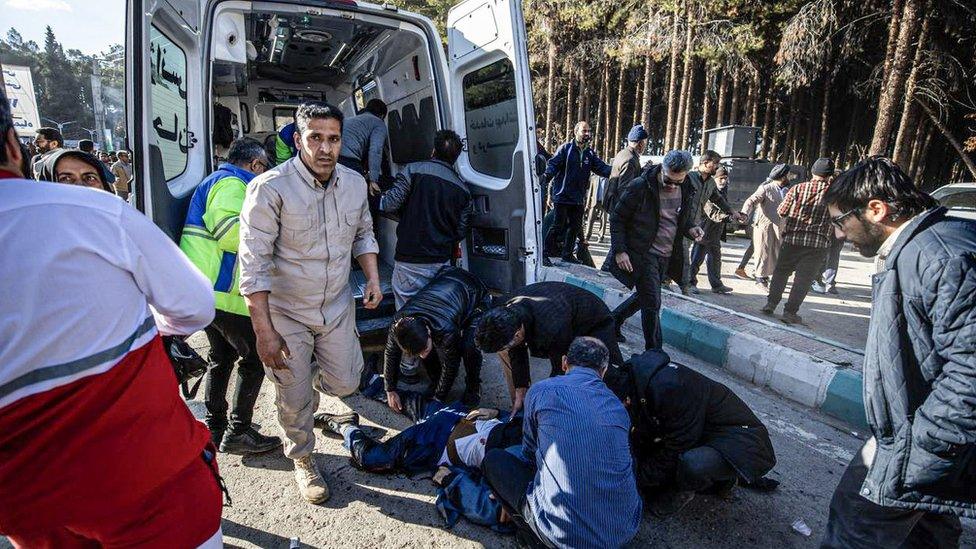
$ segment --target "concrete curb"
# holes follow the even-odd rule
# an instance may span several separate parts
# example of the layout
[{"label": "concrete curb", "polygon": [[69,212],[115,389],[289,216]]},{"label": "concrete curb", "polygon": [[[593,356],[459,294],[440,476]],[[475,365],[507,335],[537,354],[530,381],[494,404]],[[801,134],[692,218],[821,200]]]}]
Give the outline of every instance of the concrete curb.
[{"label": "concrete curb", "polygon": [[[731,372],[739,377],[800,404],[814,408],[859,430],[866,430],[868,426],[865,418],[862,391],[863,382],[861,372],[822,359],[800,351],[767,341],[753,335],[735,331],[707,320],[664,307],[661,314],[662,333],[667,344],[702,360]],[[558,268],[543,268],[543,280],[562,281],[582,287],[603,299],[611,309],[620,304],[629,294],[618,289],[581,278]]]}]

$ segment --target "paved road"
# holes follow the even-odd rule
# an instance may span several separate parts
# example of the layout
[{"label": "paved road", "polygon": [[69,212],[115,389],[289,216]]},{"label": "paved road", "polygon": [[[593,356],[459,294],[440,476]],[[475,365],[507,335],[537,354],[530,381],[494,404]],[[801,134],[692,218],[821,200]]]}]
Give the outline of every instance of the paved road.
[{"label": "paved road", "polygon": [[[333,497],[322,506],[311,506],[301,501],[294,484],[291,462],[277,452],[258,457],[220,456],[220,465],[233,497],[233,506],[224,508],[223,531],[227,547],[287,547],[289,537],[298,536],[307,547],[514,547],[511,539],[462,521],[453,530],[445,530],[434,506],[435,488],[428,479],[373,475],[352,469],[339,439],[319,435],[315,458],[330,479]],[[732,503],[701,495],[678,516],[661,522],[646,515],[637,540],[639,546],[735,548],[750,547],[815,547],[824,529],[830,495],[845,465],[862,442],[848,430],[832,426],[825,417],[747,385],[686,355],[674,354],[674,358],[731,386],[769,426],[779,462],[771,476],[783,482],[778,492],[764,494],[738,489]],[[390,412],[384,405],[355,396],[346,402],[360,413],[365,424],[377,426],[389,436],[409,425],[406,419]],[[507,397],[498,359],[491,357],[484,366],[485,405],[506,406]],[[277,432],[271,385],[265,382],[255,418],[265,432]],[[533,380],[548,374],[548,362],[533,361]],[[790,526],[801,519],[814,531],[806,538]],[[336,400],[325,398],[320,409],[339,411],[344,406]],[[976,530],[970,525],[966,542],[976,544]],[[629,324],[627,328],[630,341],[639,341],[640,337]],[[190,402],[196,413],[202,413],[201,402]],[[625,357],[637,351],[625,346]]]},{"label": "paved road", "polygon": [[[866,258],[846,247],[842,254],[837,286],[840,295],[810,293],[799,310],[806,326],[799,327],[822,337],[834,340],[856,349],[864,349],[870,313],[871,289],[871,276],[873,272],[873,259]],[[765,304],[767,292],[752,281],[738,279],[733,275],[749,242],[740,232],[723,243],[723,264],[722,273],[723,283],[733,288],[733,294],[721,295],[710,292],[704,266],[699,275],[701,293],[696,298],[741,312],[767,318],[759,313],[759,309]],[[609,235],[602,245],[594,236],[590,241],[591,253],[598,268],[602,265],[609,248]],[[752,260],[746,270],[751,274],[756,262]],[[782,314],[782,303],[777,311],[777,315]]]}]

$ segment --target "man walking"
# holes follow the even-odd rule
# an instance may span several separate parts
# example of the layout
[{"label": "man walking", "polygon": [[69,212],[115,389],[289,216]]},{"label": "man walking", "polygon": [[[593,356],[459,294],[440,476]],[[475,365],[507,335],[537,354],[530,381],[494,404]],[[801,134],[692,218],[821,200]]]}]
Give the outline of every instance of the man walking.
[{"label": "man walking", "polygon": [[663,343],[659,321],[661,302],[661,282],[668,276],[675,280],[681,279],[687,257],[682,252],[682,240],[685,235],[694,240],[700,240],[704,234],[703,230],[692,223],[691,207],[693,192],[687,176],[693,162],[689,152],[675,150],[666,154],[661,164],[652,167],[623,190],[611,215],[611,255],[614,259],[609,271],[622,283],[636,291],[613,311],[617,334],[625,320],[640,310],[646,349],[662,348]]},{"label": "man walking", "polygon": [[767,178],[743,204],[741,211],[742,215],[747,218],[755,213],[752,238],[753,246],[756,253],[756,267],[753,274],[757,284],[768,290],[769,280],[775,269],[781,246],[781,234],[783,221],[778,212],[778,208],[783,201],[789,184],[790,168],[785,164],[777,164],[771,170]]},{"label": "man walking", "polygon": [[382,174],[382,161],[388,136],[388,129],[385,122],[388,110],[386,104],[378,98],[369,100],[361,113],[346,120],[343,127],[342,146],[339,158],[339,163],[361,174],[368,183],[371,195],[378,195],[380,191],[379,181]]},{"label": "man walking", "polygon": [[[729,216],[739,222],[740,216],[732,210],[723,194],[719,192],[714,176],[720,166],[721,155],[714,150],[705,150],[700,157],[698,168],[688,172],[688,180],[694,195],[690,204],[691,212],[691,223],[695,226],[703,228],[703,221],[707,215],[705,211],[706,205],[711,204],[711,208],[716,208],[719,215]],[[683,294],[698,293],[697,287],[692,284],[690,250],[695,240],[684,237],[681,240],[683,257],[685,262],[681,278],[673,279],[678,282]],[[725,287],[720,280],[720,272],[715,273],[709,271],[710,281],[713,277],[719,281],[718,286]]]},{"label": "man walking", "polygon": [[367,279],[363,301],[367,309],[377,308],[382,298],[377,265],[377,246],[368,209],[366,184],[361,175],[337,163],[341,142],[343,115],[335,106],[315,102],[302,104],[296,112],[295,142],[300,154],[248,183],[240,219],[241,242],[240,246],[241,292],[245,297],[256,336],[259,355],[266,368],[265,373],[276,385],[278,418],[287,438],[284,455],[294,460],[297,483],[304,499],[317,504],[329,499],[329,487],[311,457],[315,444],[313,415],[319,404],[319,391],[339,397],[353,393],[359,385],[363,359],[355,324],[355,306],[349,283],[351,257],[357,259]]},{"label": "man walking", "polygon": [[[642,125],[638,124],[631,129],[627,136],[628,144],[612,159],[610,175],[604,193],[602,207],[604,216],[601,225],[600,242],[603,242],[607,230],[609,213],[613,211],[617,198],[630,182],[639,175],[641,171],[640,156],[646,149],[648,134]],[[601,270],[609,271],[609,266],[612,261],[612,257],[608,255]],[[592,230],[592,220],[590,221],[590,230]]]},{"label": "man walking", "polygon": [[976,362],[976,302],[972,294],[976,284],[976,222],[947,216],[947,210],[917,188],[909,176],[887,158],[869,158],[838,177],[824,197],[837,237],[845,237],[866,257],[876,257],[871,316],[863,366],[865,412],[874,435],[849,464],[834,493],[822,548],[906,547],[958,547],[961,532],[960,517],[976,518]]},{"label": "man walking", "polygon": [[116,177],[115,185],[116,193],[124,200],[128,200],[130,192],[130,183],[132,179],[132,168],[130,156],[128,151],[122,150],[117,153],[118,159],[111,167],[111,173]]},{"label": "man walking", "polygon": [[547,547],[622,547],[636,535],[642,516],[642,505],[636,486],[628,436],[631,423],[624,406],[603,381],[609,362],[609,351],[600,341],[589,337],[580,337],[573,341],[560,364],[566,375],[542,381],[532,387],[526,399],[521,456],[498,447],[488,451],[482,462],[485,477],[492,490],[519,528],[519,537]]},{"label": "man walking", "polygon": [[560,146],[548,163],[544,177],[549,181],[550,197],[555,213],[555,219],[552,227],[544,237],[546,258],[554,253],[560,236],[563,236],[562,260],[568,263],[580,264],[573,254],[576,243],[582,230],[585,202],[591,173],[606,177],[610,177],[611,167],[601,160],[589,146],[592,139],[590,126],[586,121],[579,121],[574,128],[574,139]]},{"label": "man walking", "polygon": [[[205,420],[215,445],[223,452],[242,454],[267,452],[281,445],[280,438],[264,436],[251,426],[254,408],[264,376],[247,307],[240,293],[238,275],[239,220],[248,182],[266,170],[269,161],[261,143],[248,137],[231,142],[227,155],[227,162],[222,164],[194,190],[180,242],[181,249],[210,281],[215,295],[216,311],[214,320],[205,330],[210,346],[208,373],[204,391],[206,410]],[[226,395],[233,368],[239,358],[238,377],[228,430],[228,406]]]},{"label": "man walking", "polygon": [[8,537],[15,547],[221,547],[220,522],[222,499],[215,459],[206,428],[195,419],[180,397],[174,373],[160,336],[194,333],[213,319],[214,302],[209,283],[149,219],[111,195],[75,186],[22,180],[21,153],[5,93],[0,92],[0,247],[11,259],[0,263],[0,441],[0,535]]},{"label": "man walking", "polygon": [[812,283],[818,275],[831,241],[831,226],[823,198],[834,170],[833,161],[829,158],[820,158],[811,166],[813,175],[810,181],[798,184],[788,191],[778,209],[779,214],[783,220],[782,244],[769,288],[767,303],[760,311],[771,316],[782,298],[789,276],[795,274],[789,298],[784,308],[782,320],[788,324],[801,324],[803,319],[798,315],[799,308],[811,288]]},{"label": "man walking", "polygon": [[[705,262],[708,278],[712,292],[720,294],[732,293],[733,289],[725,285],[721,279],[721,244],[725,237],[725,227],[732,216],[724,212],[714,202],[705,202],[701,226],[704,233],[702,240],[692,244],[690,282],[692,288],[697,288],[697,278],[701,265]],[[720,165],[713,176],[718,194],[722,199],[727,201],[728,169]],[[734,216],[739,219],[738,213]]]}]

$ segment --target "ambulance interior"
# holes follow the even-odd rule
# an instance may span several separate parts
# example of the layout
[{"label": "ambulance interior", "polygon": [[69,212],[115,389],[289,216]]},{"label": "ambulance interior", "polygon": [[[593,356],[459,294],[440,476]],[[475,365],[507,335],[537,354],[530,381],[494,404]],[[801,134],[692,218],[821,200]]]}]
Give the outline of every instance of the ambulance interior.
[{"label": "ambulance interior", "polygon": [[[388,105],[387,124],[389,135],[383,170],[386,184],[407,163],[429,158],[435,131],[439,128],[438,99],[428,41],[421,27],[395,19],[357,13],[320,10],[314,15],[303,8],[283,6],[279,11],[223,10],[216,15],[211,44],[213,114],[212,135],[214,156],[222,157],[231,138],[242,136],[255,138],[273,149],[276,132],[294,119],[296,107],[307,100],[324,101],[339,106],[347,118],[360,113],[369,99],[380,98]],[[379,310],[357,310],[361,332],[371,332],[370,320],[383,329],[394,307],[390,284],[396,235],[396,219],[382,214],[373,219],[380,250],[381,282],[385,297]],[[354,261],[351,283],[360,308],[365,278]]]}]

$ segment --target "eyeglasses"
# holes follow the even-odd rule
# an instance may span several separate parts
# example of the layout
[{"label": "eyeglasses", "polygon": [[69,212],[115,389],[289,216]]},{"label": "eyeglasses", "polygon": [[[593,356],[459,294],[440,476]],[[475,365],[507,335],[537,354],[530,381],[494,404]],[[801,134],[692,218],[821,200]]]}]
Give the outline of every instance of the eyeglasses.
[{"label": "eyeglasses", "polygon": [[838,216],[830,218],[830,223],[838,229],[843,229],[843,220],[848,217],[852,215],[860,215],[861,211],[861,208],[852,208],[852,209]]},{"label": "eyeglasses", "polygon": [[664,185],[669,186],[679,186],[683,183],[684,179],[677,181],[673,180],[662,172],[661,177],[662,175],[662,181]]}]

